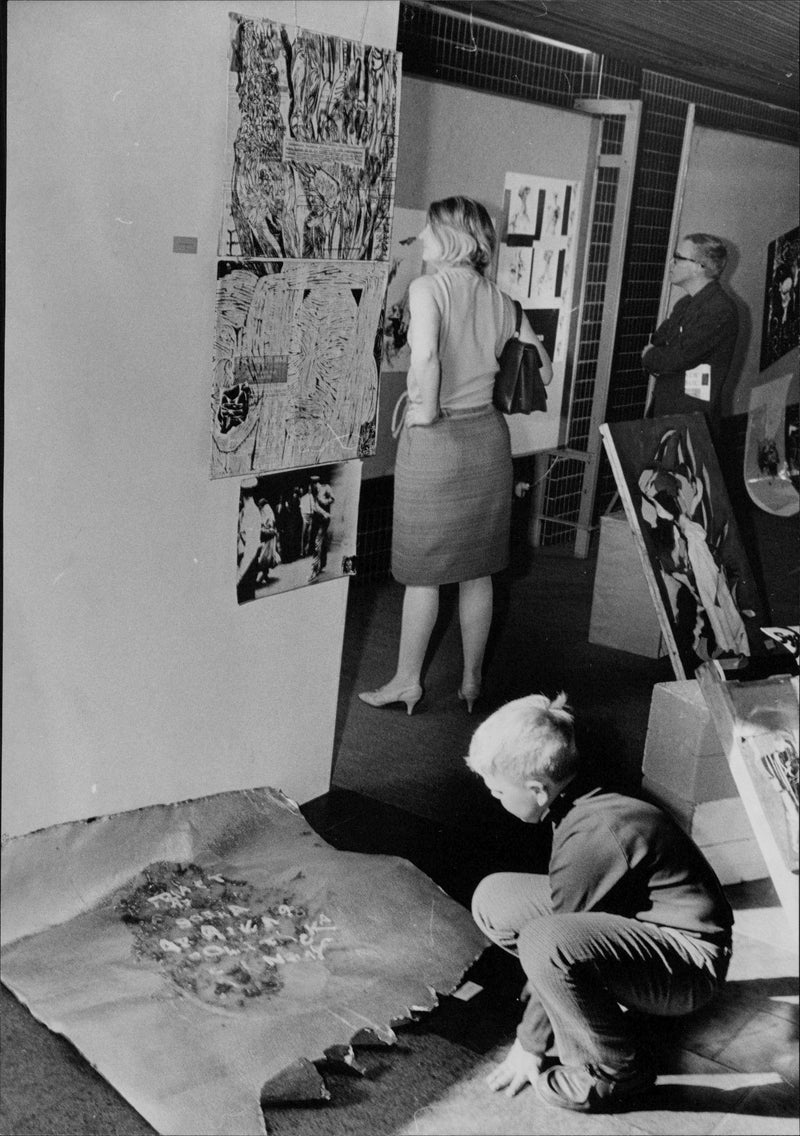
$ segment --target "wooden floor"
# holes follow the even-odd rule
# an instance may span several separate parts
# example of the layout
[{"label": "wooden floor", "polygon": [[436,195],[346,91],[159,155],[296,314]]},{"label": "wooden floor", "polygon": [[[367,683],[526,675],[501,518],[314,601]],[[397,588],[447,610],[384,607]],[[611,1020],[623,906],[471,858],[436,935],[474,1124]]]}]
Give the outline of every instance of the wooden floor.
[{"label": "wooden floor", "polygon": [[[499,584],[484,696],[471,718],[455,697],[460,675],[460,648],[452,594],[445,593],[425,681],[425,698],[410,718],[402,706],[376,711],[359,702],[356,692],[379,685],[393,670],[402,589],[393,584],[351,585],[344,650],[331,792],[302,807],[307,818],[322,836],[337,848],[404,856],[465,905],[481,876],[502,868],[541,870],[548,856],[545,835],[503,813],[462,762],[473,729],[497,704],[531,691],[567,689],[579,715],[581,750],[600,765],[609,780],[637,791],[652,687],[673,677],[666,659],[647,659],[587,643],[594,561],[537,552]],[[732,966],[726,988],[712,1007],[691,1018],[648,1021],[648,1040],[658,1056],[658,1086],[631,1111],[600,1117],[563,1112],[543,1106],[530,1088],[511,1100],[489,1093],[483,1078],[512,1042],[519,1017],[522,976],[515,961],[494,947],[486,951],[466,977],[481,989],[468,1001],[446,996],[433,1014],[398,1027],[398,1046],[358,1052],[365,1075],[325,1073],[333,1099],[327,1105],[269,1110],[267,1131],[286,1136],[422,1136],[642,1133],[729,1136],[760,1133],[781,1136],[797,1133],[798,965],[772,885],[764,879],[727,888],[736,918]],[[152,1129],[83,1059],[69,1042],[47,1031],[4,988],[0,993],[3,1039],[2,1134],[44,1133],[108,1136],[150,1133]],[[774,622],[797,622],[797,532],[766,520],[760,523]]]}]

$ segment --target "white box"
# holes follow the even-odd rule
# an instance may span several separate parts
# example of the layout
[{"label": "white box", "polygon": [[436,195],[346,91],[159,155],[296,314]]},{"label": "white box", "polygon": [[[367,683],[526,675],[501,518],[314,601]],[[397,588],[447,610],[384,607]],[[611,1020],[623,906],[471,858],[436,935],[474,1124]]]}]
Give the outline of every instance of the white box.
[{"label": "white box", "polygon": [[646,776],[642,783],[643,794],[665,809],[699,847],[724,885],[769,877],[769,872],[741,800],[738,796],[712,801],[696,802],[688,801],[669,788]]},{"label": "white box", "polygon": [[709,711],[696,680],[657,683],[652,694],[643,762],[643,775],[665,787],[686,802],[696,803],[734,797],[738,799],[738,791],[727,760],[723,752]]},{"label": "white box", "polygon": [[600,520],[600,537],[589,629],[589,642],[657,659],[666,653],[654,604],[648,588],[642,564],[624,510],[602,516]]}]

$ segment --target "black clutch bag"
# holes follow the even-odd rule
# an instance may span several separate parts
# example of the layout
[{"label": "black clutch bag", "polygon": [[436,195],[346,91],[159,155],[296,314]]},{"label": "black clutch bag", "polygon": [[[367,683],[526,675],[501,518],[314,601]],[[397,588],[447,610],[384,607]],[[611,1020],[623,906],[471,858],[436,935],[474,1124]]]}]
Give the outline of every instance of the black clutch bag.
[{"label": "black clutch bag", "polygon": [[519,336],[522,317],[522,306],[514,300],[516,311],[516,329],[505,345],[499,359],[499,370],[495,380],[493,398],[494,406],[505,414],[529,414],[535,411],[547,411],[547,394],[541,375],[539,354],[534,345],[520,341]]}]

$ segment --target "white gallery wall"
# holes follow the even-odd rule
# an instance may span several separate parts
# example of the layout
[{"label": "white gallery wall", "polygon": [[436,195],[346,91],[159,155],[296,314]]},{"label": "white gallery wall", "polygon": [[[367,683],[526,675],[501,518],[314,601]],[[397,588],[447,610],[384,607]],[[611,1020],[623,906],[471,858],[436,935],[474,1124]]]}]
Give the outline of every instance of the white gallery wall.
[{"label": "white gallery wall", "polygon": [[[390,47],[396,44],[398,5],[394,0],[327,0],[230,4],[227,0],[11,1],[8,10],[8,146],[4,545],[3,833],[13,835],[56,823],[234,789],[273,784],[302,802],[328,789],[348,580],[341,579],[238,607],[234,585],[239,479],[210,481],[210,364],[214,322],[215,258],[224,169],[229,10]],[[197,237],[198,254],[173,253],[174,236]]]}]

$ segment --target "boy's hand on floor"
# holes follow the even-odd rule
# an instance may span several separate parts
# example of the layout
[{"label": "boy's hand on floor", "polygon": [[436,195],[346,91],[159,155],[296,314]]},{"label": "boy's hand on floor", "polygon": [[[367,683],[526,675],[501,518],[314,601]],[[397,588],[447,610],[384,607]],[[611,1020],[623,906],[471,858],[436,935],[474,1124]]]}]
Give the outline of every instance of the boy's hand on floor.
[{"label": "boy's hand on floor", "polygon": [[505,1088],[507,1096],[513,1096],[528,1083],[534,1084],[541,1069],[542,1056],[531,1053],[525,1050],[517,1039],[503,1062],[487,1076],[486,1082],[493,1091],[499,1091]]}]

